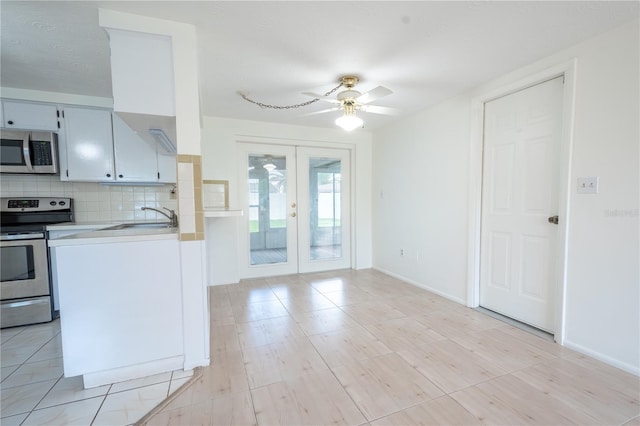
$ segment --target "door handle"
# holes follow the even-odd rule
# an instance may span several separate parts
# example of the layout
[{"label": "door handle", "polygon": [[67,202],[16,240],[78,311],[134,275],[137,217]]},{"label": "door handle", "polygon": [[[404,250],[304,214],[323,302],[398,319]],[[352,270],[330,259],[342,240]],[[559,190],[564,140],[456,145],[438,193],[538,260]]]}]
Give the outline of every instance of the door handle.
[{"label": "door handle", "polygon": [[559,217],[560,216],[556,215],[548,218],[548,222],[557,225],[559,222]]}]

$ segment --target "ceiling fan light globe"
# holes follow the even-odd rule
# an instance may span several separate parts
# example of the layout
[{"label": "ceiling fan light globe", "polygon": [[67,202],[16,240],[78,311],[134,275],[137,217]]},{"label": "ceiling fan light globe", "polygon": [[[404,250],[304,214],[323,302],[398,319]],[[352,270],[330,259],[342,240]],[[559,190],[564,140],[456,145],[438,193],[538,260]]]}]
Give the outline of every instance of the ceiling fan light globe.
[{"label": "ceiling fan light globe", "polygon": [[363,125],[363,120],[358,117],[354,115],[344,115],[335,120],[335,124],[347,131],[351,131]]}]

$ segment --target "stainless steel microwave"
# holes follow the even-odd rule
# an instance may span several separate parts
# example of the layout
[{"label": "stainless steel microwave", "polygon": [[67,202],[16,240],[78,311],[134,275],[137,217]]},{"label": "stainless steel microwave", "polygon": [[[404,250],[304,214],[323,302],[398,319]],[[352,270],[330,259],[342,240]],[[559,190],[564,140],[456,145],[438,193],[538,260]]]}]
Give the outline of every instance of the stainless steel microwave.
[{"label": "stainless steel microwave", "polygon": [[54,132],[11,130],[0,129],[1,144],[0,145],[0,173],[39,174],[58,174],[57,136]]}]

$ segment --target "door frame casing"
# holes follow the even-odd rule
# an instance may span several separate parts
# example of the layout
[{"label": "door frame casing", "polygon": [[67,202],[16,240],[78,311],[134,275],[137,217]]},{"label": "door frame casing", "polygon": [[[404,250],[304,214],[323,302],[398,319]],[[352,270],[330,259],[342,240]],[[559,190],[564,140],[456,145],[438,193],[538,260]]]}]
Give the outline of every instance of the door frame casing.
[{"label": "door frame casing", "polygon": [[559,224],[556,257],[557,262],[555,283],[554,338],[559,344],[563,344],[566,332],[565,327],[566,288],[568,249],[569,218],[571,182],[571,158],[573,139],[577,59],[551,67],[495,89],[487,91],[473,98],[471,102],[469,177],[468,243],[467,306],[474,308],[479,306],[480,296],[481,236],[483,161],[484,137],[484,104],[490,101],[528,88],[560,76],[564,76],[562,116],[562,128],[560,142],[559,174],[558,178],[559,190],[558,214],[562,219]]}]

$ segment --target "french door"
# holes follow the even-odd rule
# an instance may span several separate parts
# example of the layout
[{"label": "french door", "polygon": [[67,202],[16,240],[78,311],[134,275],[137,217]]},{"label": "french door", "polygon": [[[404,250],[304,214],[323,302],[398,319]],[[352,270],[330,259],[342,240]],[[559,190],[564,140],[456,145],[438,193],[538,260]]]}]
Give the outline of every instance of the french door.
[{"label": "french door", "polygon": [[239,143],[239,189],[244,212],[240,246],[240,275],[244,278],[311,272],[348,268],[351,264],[350,235],[350,195],[349,150]]}]

